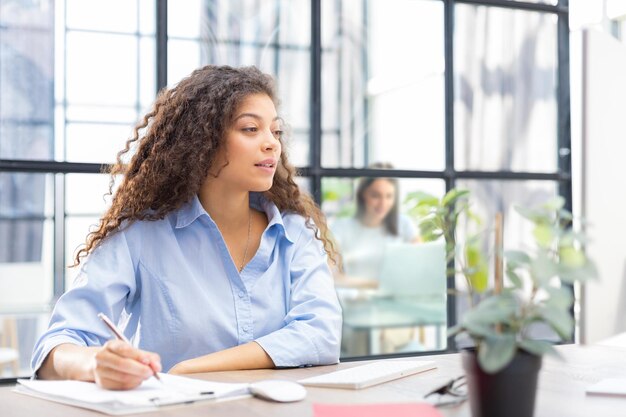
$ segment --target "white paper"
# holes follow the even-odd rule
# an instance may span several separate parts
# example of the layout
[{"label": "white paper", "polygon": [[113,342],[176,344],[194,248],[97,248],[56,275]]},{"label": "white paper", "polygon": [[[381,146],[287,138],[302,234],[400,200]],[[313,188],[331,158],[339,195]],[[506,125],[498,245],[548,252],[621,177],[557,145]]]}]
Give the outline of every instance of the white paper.
[{"label": "white paper", "polygon": [[20,380],[16,391],[59,402],[95,409],[99,411],[114,414],[121,414],[144,411],[148,411],[159,406],[206,400],[211,400],[248,394],[248,384],[235,384],[207,381],[166,374],[158,374],[162,382],[152,378],[145,381],[138,387],[132,390],[118,391],[103,389],[94,383],[69,380],[58,381],[42,380]]},{"label": "white paper", "polygon": [[586,388],[586,392],[589,394],[610,395],[626,395],[626,378],[607,378],[609,379],[604,379]]}]

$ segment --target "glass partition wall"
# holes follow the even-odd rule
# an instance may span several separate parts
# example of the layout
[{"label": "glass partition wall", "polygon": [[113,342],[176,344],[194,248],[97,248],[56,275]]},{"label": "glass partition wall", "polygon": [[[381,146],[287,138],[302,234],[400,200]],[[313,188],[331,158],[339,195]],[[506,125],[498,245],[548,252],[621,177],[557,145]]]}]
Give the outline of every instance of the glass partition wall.
[{"label": "glass partition wall", "polygon": [[325,213],[343,262],[332,269],[344,316],[342,359],[455,350],[454,342],[446,337],[446,328],[457,321],[466,307],[452,292],[454,280],[447,282],[442,242],[425,242],[404,199],[413,191],[441,197],[454,186],[472,190],[477,211],[487,219],[504,212],[505,247],[527,243],[530,234],[510,208],[515,204],[529,205],[560,193],[570,203],[568,1],[452,0],[266,0],[192,0],[181,2],[162,0],[41,0],[0,3],[0,354],[0,378],[29,374],[30,349],[46,324],[52,304],[71,284],[75,270],[69,268],[75,251],[107,206],[108,176],[101,173],[130,136],[135,122],[149,107],[159,89],[176,82],[203,64],[255,65],[277,77],[281,102],[280,114],[289,124],[286,150],[301,172],[297,182],[313,195]]}]

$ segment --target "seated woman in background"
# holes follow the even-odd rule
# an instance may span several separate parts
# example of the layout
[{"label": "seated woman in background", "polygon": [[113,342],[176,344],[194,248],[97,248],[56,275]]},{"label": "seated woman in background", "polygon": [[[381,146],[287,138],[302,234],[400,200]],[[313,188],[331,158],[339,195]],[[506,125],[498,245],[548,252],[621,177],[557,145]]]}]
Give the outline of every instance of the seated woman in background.
[{"label": "seated woman in background", "polygon": [[[378,177],[363,177],[358,183],[356,195],[357,211],[354,217],[339,218],[330,226],[342,259],[343,271],[335,273],[335,282],[337,286],[367,288],[377,288],[385,247],[388,243],[409,242],[419,242],[419,237],[417,229],[411,219],[399,212],[398,180],[394,178]],[[371,168],[386,169],[393,168],[390,164],[382,163],[372,164]]]},{"label": "seated woman in background", "polygon": [[[356,193],[357,212],[355,216],[337,219],[332,225],[331,229],[341,255],[343,271],[335,270],[335,283],[337,287],[347,287],[365,289],[378,289],[386,245],[396,243],[416,243],[420,241],[417,229],[409,217],[399,213],[399,185],[397,179],[384,177],[364,177],[359,180]],[[370,335],[344,327],[342,341],[342,351],[347,356],[355,356],[397,352],[404,349],[411,351],[422,349],[421,345],[414,341],[416,334],[414,328],[394,328],[382,329],[380,336],[380,350],[375,350],[370,344]],[[377,163],[370,168],[387,169],[392,168],[391,164]],[[350,301],[346,300],[345,311],[349,311]]]},{"label": "seated woman in background", "polygon": [[[325,237],[327,229],[324,217],[311,198],[301,193],[294,181],[295,172],[282,149],[282,126],[276,111],[277,96],[272,78],[253,67],[239,68],[208,66],[198,69],[174,87],[160,93],[151,112],[146,115],[117,159],[111,175],[124,174],[110,207],[100,221],[98,229],[88,235],[86,246],[76,255],[76,265],[87,254],[73,287],[57,301],[47,332],[37,342],[32,359],[32,369],[39,378],[93,381],[109,389],[131,389],[161,369],[174,373],[186,373],[338,363],[340,347],[341,313],[326,255],[335,256],[330,243]],[[100,311],[120,326],[132,345],[111,338],[108,330],[97,316]],[[132,146],[134,152],[128,164],[123,162]]]}]

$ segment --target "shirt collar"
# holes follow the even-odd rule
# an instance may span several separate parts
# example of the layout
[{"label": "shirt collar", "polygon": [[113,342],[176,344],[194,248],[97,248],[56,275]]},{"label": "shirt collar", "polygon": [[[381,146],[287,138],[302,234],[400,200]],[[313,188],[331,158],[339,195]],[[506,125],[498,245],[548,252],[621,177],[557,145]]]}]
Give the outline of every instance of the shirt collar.
[{"label": "shirt collar", "polygon": [[276,226],[282,233],[289,242],[294,243],[294,242],[288,234],[283,221],[283,217],[277,206],[266,198],[262,193],[256,192],[250,192],[250,206],[266,213],[268,220],[268,230],[276,225]]},{"label": "shirt collar", "polygon": [[[284,224],[282,215],[276,205],[270,201],[261,193],[255,192],[250,192],[250,206],[266,213],[269,222],[267,230],[276,225],[288,241],[294,242],[287,232],[286,228]],[[191,200],[178,210],[176,220],[176,228],[183,228],[188,226],[200,217],[204,215],[211,220],[210,216],[202,206],[196,194]]]},{"label": "shirt collar", "polygon": [[195,221],[195,220],[205,214],[209,219],[210,217],[202,206],[197,195],[179,209],[176,214],[176,228],[183,228],[188,226]]}]

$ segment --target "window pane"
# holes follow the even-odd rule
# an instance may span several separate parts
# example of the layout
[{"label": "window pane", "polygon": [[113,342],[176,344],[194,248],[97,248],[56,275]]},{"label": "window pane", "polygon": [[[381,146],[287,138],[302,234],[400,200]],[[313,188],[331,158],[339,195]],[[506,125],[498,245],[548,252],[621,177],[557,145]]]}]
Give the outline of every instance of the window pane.
[{"label": "window pane", "polygon": [[[100,216],[70,216],[65,218],[65,230],[66,234],[65,239],[65,265],[69,266],[74,264],[74,259],[78,249],[84,246],[88,233],[98,225]],[[65,269],[65,289],[71,288],[79,268],[75,267],[69,267]]]},{"label": "window pane", "polygon": [[52,298],[53,268],[53,221],[51,217],[53,204],[52,183],[53,175],[46,174],[0,173],[0,243],[0,282],[0,314],[39,311],[47,307]]},{"label": "window pane", "polygon": [[[15,219],[21,219],[34,218],[41,219],[52,216],[53,199],[52,176],[45,174],[15,173],[5,172],[0,172],[0,218]],[[8,242],[11,240],[0,240],[3,242]]]},{"label": "window pane", "polygon": [[533,245],[531,224],[517,213],[514,206],[533,207],[555,197],[558,191],[557,183],[549,181],[536,181],[526,180],[522,181],[504,180],[457,180],[457,188],[470,190],[472,210],[485,221],[485,225],[492,224],[497,212],[503,213],[504,225],[504,250],[526,248]]},{"label": "window pane", "polygon": [[67,58],[66,79],[67,100],[72,104],[88,104],[133,106],[137,104],[137,82],[138,41],[135,36],[123,35],[75,32],[70,30],[66,37]]},{"label": "window pane", "polygon": [[[375,160],[387,160],[400,169],[441,170],[444,166],[445,115],[444,110],[444,67],[443,2],[427,0],[407,0],[394,2],[393,8],[384,0],[371,0],[367,2],[343,2],[339,5],[331,0],[322,1],[323,50],[323,129],[337,129],[341,143],[339,155],[335,154],[337,147],[323,141],[322,164],[328,167],[363,167]],[[332,14],[325,9],[336,10]]]},{"label": "window pane", "polygon": [[[0,236],[4,242],[11,242],[0,247],[0,266],[12,267],[11,272],[14,277],[17,272],[13,267],[18,266],[17,271],[23,266],[31,265],[33,270],[39,271],[33,275],[32,279],[43,279],[44,275],[51,278],[51,272],[47,268],[51,267],[52,241],[52,230],[51,220],[26,218],[9,219],[2,217],[0,221]],[[38,302],[47,302],[50,298],[33,295],[32,299]],[[1,275],[3,280],[7,279],[5,273],[12,275],[5,269]],[[12,280],[7,280],[4,285],[9,286]],[[24,294],[25,299],[31,299],[29,295]],[[10,299],[19,302],[18,297]],[[23,280],[30,280],[26,276]]]},{"label": "window pane", "polygon": [[309,177],[296,177],[295,180],[296,183],[302,192],[311,195],[311,181]]},{"label": "window pane", "polygon": [[0,304],[3,310],[21,311],[26,308],[30,309],[43,306],[50,302],[52,295],[52,220],[11,220],[1,219],[0,224],[0,235],[4,242],[12,242],[12,245],[4,245],[0,251]]},{"label": "window pane", "polygon": [[117,153],[124,148],[126,142],[132,135],[132,127],[128,125],[104,125],[83,123],[79,124],[72,123],[68,123],[67,127],[66,150],[66,161],[76,162],[110,163],[115,161]]},{"label": "window pane", "polygon": [[77,214],[84,215],[102,215],[106,209],[110,205],[111,197],[108,195],[110,175],[106,174],[68,174],[65,176],[66,186],[66,214],[73,215]]},{"label": "window pane", "polygon": [[0,159],[24,159],[47,160],[53,158],[54,49],[54,9],[53,2],[44,0],[40,2],[0,2]]},{"label": "window pane", "polygon": [[168,67],[167,76],[169,85],[173,85],[177,83],[183,78],[187,76],[195,69],[201,66],[200,44],[196,41],[180,40],[168,40]]},{"label": "window pane", "polygon": [[169,38],[200,38],[200,26],[202,11],[203,0],[187,0],[185,1],[168,1],[168,11],[167,32]]},{"label": "window pane", "polygon": [[146,113],[156,96],[156,43],[154,37],[141,37],[139,45],[139,99],[141,107],[141,116]]},{"label": "window pane", "polygon": [[[58,160],[101,163],[112,162],[141,115],[148,111],[155,97],[156,83],[155,49],[156,44],[149,25],[142,29],[148,36],[137,36],[137,4],[144,11],[154,11],[154,4],[149,4],[151,0],[141,0],[132,4],[134,26],[130,27],[123,21],[115,23],[80,18],[81,13],[94,13],[82,9],[85,5],[75,0],[67,7],[75,7],[73,21],[81,30],[68,30],[65,37],[57,38],[66,41],[57,45],[58,50],[65,51],[66,58],[56,75],[63,81],[57,91],[57,99],[55,139],[56,146],[55,155]],[[98,30],[122,31],[130,34],[97,33]],[[140,21],[154,23],[155,16],[151,14]],[[97,8],[107,2],[93,5]],[[108,27],[117,24],[121,27]]]},{"label": "window pane", "polygon": [[459,5],[455,9],[454,57],[455,81],[455,159],[456,169],[554,172],[557,167],[557,43],[556,16],[548,13],[520,11],[492,7]]},{"label": "window pane", "polygon": [[156,0],[139,0],[139,29],[141,34],[154,35],[156,31],[156,10],[155,6]]},{"label": "window pane", "polygon": [[49,318],[49,312],[44,312],[40,313],[23,311],[16,313],[8,313],[5,311],[0,311],[0,351],[3,359],[0,363],[0,378],[7,377],[28,377],[31,375],[30,364],[30,356],[37,339],[44,331]]},{"label": "window pane", "polygon": [[291,133],[288,139],[291,161],[298,165],[309,165],[310,75],[310,3],[281,0],[260,2],[248,0],[238,2],[219,1],[205,2],[168,2],[168,11],[175,17],[168,23],[171,31],[168,46],[168,84],[173,85],[199,67],[208,64],[238,66],[253,65],[276,77],[280,102],[279,112],[291,128]]},{"label": "window pane", "polygon": [[136,107],[124,106],[117,106],[113,107],[109,106],[70,105],[69,105],[66,108],[66,117],[68,122],[101,122],[134,123],[137,119]]},{"label": "window pane", "polygon": [[68,28],[75,29],[86,29],[90,30],[133,33],[137,32],[138,13],[137,8],[137,1],[119,0],[66,0],[66,24]]},{"label": "window pane", "polygon": [[272,13],[278,14],[279,16],[276,27],[271,30],[278,33],[278,40],[281,45],[297,45],[309,48],[310,44],[311,25],[311,1],[306,1],[278,0],[273,7]]},{"label": "window pane", "polygon": [[[0,159],[7,159],[48,160],[53,158],[53,135],[54,131],[52,122],[39,123],[34,120],[24,121],[24,122],[5,119],[0,120]],[[0,103],[0,112],[3,106]]]},{"label": "window pane", "polygon": [[224,0],[217,0],[206,2],[199,0],[189,0],[182,2],[168,1],[168,34],[170,38],[177,38],[200,39],[208,43],[218,43],[228,41],[235,41],[242,44],[251,43],[261,46],[280,43],[285,44],[308,46],[310,42],[310,3],[306,1],[274,0],[265,0],[260,2],[256,0],[243,0],[235,2]]},{"label": "window pane", "polygon": [[310,164],[309,156],[310,148],[310,136],[309,131],[291,131],[285,140],[285,147],[289,157],[289,161],[295,166],[300,167],[306,166]]},{"label": "window pane", "polygon": [[305,129],[309,129],[310,99],[310,54],[308,50],[285,50],[280,52],[279,61],[279,70],[277,76],[281,106],[280,112],[292,128]]},{"label": "window pane", "polygon": [[[331,232],[340,252],[343,265],[343,272],[335,271],[335,283],[344,314],[342,349],[342,357],[441,349],[445,349],[446,307],[445,255],[443,242],[416,243],[419,239],[416,220],[407,214],[407,207],[402,203],[409,192],[422,191],[438,196],[444,195],[445,185],[443,180],[374,178],[368,179],[326,178],[322,181],[323,202],[322,207],[329,220]],[[359,189],[361,197],[355,197]]]}]

